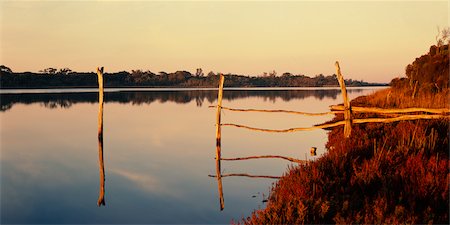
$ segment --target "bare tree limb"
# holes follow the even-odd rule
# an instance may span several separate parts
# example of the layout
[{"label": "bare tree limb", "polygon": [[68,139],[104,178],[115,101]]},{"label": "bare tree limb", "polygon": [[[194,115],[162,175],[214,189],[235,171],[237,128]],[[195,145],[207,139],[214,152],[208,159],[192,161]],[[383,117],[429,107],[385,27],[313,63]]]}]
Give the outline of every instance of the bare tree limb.
[{"label": "bare tree limb", "polygon": [[[333,114],[339,114],[344,112],[336,111],[327,112],[319,113],[314,113],[297,111],[285,110],[275,110],[255,109],[243,109],[224,107],[220,107],[224,110],[234,111],[239,112],[255,112],[274,113],[280,113],[297,114],[309,116],[321,116]],[[209,106],[210,108],[214,108],[218,106]]]},{"label": "bare tree limb", "polygon": [[[437,114],[441,114],[450,113],[450,109],[446,108],[437,109],[425,108],[412,108],[394,109],[390,109],[371,107],[362,107],[352,106],[352,111],[356,112],[373,113],[378,113],[383,114],[383,113],[387,114],[394,113],[410,113],[423,112]],[[344,106],[340,105],[334,105],[330,106],[331,110],[344,110]]]},{"label": "bare tree limb", "polygon": [[[274,179],[278,179],[282,178],[278,176],[274,176],[258,175],[253,175],[241,173],[238,173],[234,174],[224,174],[220,176],[223,177],[233,177],[237,176],[253,178],[264,178]],[[216,175],[207,175],[210,177],[216,177]]]},{"label": "bare tree limb", "polygon": [[[310,127],[304,127],[284,129],[279,130],[275,129],[271,129],[257,128],[244,125],[228,123],[224,124],[221,124],[221,126],[229,126],[251,130],[258,131],[267,132],[284,133],[302,131],[306,131],[318,129],[322,129],[339,126],[341,125],[345,125],[346,121],[337,121],[339,122],[318,125]],[[423,119],[433,119],[450,118],[450,116],[436,115],[404,115],[399,117],[389,118],[376,118],[356,119],[352,119],[352,123],[358,124],[363,123],[375,123],[373,122],[382,123],[388,123],[392,122],[403,121]]]}]

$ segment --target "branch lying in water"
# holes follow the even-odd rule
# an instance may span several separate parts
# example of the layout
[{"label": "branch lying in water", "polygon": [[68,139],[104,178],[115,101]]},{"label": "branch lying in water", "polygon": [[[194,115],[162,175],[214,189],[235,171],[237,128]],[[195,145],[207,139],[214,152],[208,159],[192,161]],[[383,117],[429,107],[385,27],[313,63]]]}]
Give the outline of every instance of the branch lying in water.
[{"label": "branch lying in water", "polygon": [[[241,173],[238,173],[234,174],[224,174],[220,176],[223,177],[230,177],[237,176],[253,178],[264,178],[274,179],[278,179],[282,178],[278,176],[273,176],[257,175],[253,175]],[[210,177],[218,177],[215,175],[207,175]]]},{"label": "branch lying in water", "polygon": [[[388,123],[400,121],[416,120],[421,119],[437,119],[450,118],[450,116],[434,115],[404,115],[399,117],[389,118],[375,118],[357,119],[353,119],[352,122],[353,124],[368,123]],[[301,131],[305,131],[318,129],[322,129],[344,125],[346,121],[340,121],[334,123],[324,124],[303,128],[292,128],[279,130],[275,129],[271,129],[257,128],[244,125],[228,123],[224,124],[221,124],[221,126],[230,126],[247,129],[255,131],[282,133]]]},{"label": "branch lying in water", "polygon": [[[424,112],[428,113],[441,114],[450,113],[450,109],[445,109],[447,108],[441,109],[420,108],[413,108],[393,109],[388,109],[372,107],[362,107],[352,106],[352,111],[355,112],[377,113],[387,113],[385,114],[394,113],[405,113]],[[334,105],[330,106],[331,110],[344,110],[344,106],[340,105]]]},{"label": "branch lying in water", "polygon": [[[274,113],[282,113],[297,114],[309,116],[321,116],[333,114],[337,114],[344,113],[341,111],[334,111],[319,113],[314,113],[297,111],[285,110],[273,110],[253,109],[238,109],[226,107],[223,107],[222,105],[221,109],[225,110],[241,112],[255,112]],[[209,106],[209,108],[215,108],[218,106]]]}]

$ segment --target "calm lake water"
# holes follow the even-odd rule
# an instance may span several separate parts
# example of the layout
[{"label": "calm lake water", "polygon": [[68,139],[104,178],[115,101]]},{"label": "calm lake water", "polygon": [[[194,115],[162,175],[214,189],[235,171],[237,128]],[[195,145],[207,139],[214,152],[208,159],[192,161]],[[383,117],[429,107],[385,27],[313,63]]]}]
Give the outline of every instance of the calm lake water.
[{"label": "calm lake water", "polygon": [[[130,90],[122,89],[106,89],[104,109],[104,130],[105,206],[98,207],[99,179],[97,125],[98,97],[95,89],[79,89],[75,90],[4,90],[0,93],[0,127],[1,223],[162,223],[228,223],[233,219],[238,220],[251,214],[254,209],[262,208],[274,179],[239,177],[226,177],[222,178],[225,204],[224,210],[220,212],[217,181],[207,175],[215,175],[215,109],[207,107],[216,104],[217,90],[149,89]],[[278,134],[256,132],[230,127],[222,127],[222,157],[237,157],[272,154],[302,159],[315,159],[308,154],[311,146],[317,147],[318,156],[324,153],[327,134],[324,130]],[[320,89],[307,88],[303,89],[229,89],[224,92],[223,106],[238,108],[282,109],[312,112],[325,112],[329,110],[329,105],[342,103],[341,91],[331,88]],[[278,129],[312,126],[329,120],[332,116],[312,117],[284,114],[262,113],[244,113],[224,111],[222,115],[222,123],[237,123],[255,127]],[[244,161],[222,161],[222,173],[245,173],[259,175],[281,176],[292,163],[279,159],[260,159]],[[376,88],[349,88],[349,94],[351,98],[372,93]]]}]

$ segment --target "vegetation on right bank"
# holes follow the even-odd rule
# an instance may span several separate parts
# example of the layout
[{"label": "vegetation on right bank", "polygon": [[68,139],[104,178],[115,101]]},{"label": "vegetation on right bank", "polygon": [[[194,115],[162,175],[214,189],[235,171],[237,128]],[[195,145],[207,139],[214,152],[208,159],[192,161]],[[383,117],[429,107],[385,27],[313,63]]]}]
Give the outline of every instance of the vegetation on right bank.
[{"label": "vegetation on right bank", "polygon": [[[336,223],[340,224],[363,223],[375,224],[388,223],[411,223],[428,224],[432,223],[445,224],[449,222],[449,119],[406,121],[385,124],[380,123],[354,124],[350,138],[344,139],[342,126],[329,131],[327,146],[328,151],[321,158],[308,164],[291,167],[283,177],[273,186],[266,208],[254,211],[251,216],[237,222],[244,224],[301,224]],[[363,96],[352,101],[352,106],[392,108],[420,107],[433,108],[449,108],[449,54],[448,45],[432,46],[429,53],[418,58],[411,64],[406,67],[406,77],[394,79],[391,83],[391,87],[368,96]],[[354,113],[355,118],[375,117],[376,115]],[[335,117],[334,121],[343,120],[341,113]]]}]

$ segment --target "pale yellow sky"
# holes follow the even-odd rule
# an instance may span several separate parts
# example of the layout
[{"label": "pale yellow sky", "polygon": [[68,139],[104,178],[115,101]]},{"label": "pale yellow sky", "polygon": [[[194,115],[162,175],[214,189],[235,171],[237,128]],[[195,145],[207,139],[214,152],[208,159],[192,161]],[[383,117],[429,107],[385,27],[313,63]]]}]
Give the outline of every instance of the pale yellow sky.
[{"label": "pale yellow sky", "polygon": [[0,62],[15,71],[36,71],[49,67],[63,68],[68,67],[76,71],[93,71],[98,66],[104,66],[108,72],[137,69],[172,72],[179,70],[187,70],[193,72],[200,67],[206,72],[212,71],[217,72],[256,75],[275,70],[280,74],[287,72],[312,76],[322,73],[327,75],[334,73],[334,61],[340,61],[344,77],[374,82],[388,82],[394,77],[403,76],[405,66],[421,55],[426,53],[435,40],[438,26],[442,28],[449,25],[449,1],[344,1],[232,1],[34,1],[0,1]]}]

